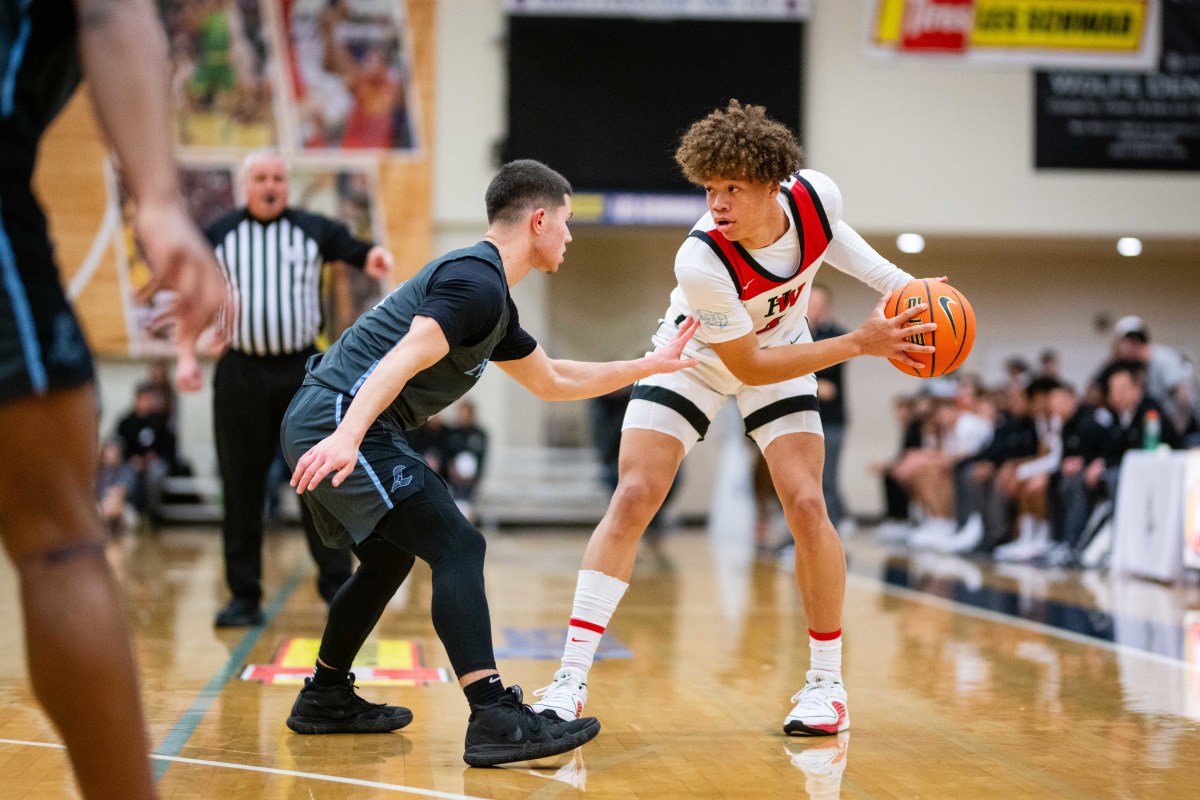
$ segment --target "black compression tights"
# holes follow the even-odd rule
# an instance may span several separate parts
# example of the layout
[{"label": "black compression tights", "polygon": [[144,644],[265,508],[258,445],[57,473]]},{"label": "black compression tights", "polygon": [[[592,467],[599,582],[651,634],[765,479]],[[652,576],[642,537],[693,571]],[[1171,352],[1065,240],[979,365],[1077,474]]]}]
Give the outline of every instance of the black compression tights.
[{"label": "black compression tights", "polygon": [[437,478],[428,479],[425,491],[388,512],[368,539],[353,548],[361,563],[354,574],[333,599],[319,653],[320,661],[333,668],[347,669],[413,565],[415,555],[432,567],[432,621],[458,677],[476,670],[495,668],[489,613],[484,590],[483,570],[485,543],[483,536],[464,518]]}]

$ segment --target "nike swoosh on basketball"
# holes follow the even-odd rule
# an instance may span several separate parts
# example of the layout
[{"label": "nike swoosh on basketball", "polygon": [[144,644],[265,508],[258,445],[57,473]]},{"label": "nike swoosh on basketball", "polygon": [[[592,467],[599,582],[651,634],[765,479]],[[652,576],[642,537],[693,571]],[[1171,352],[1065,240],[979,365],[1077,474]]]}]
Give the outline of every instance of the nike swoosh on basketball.
[{"label": "nike swoosh on basketball", "polygon": [[954,300],[946,296],[939,297],[939,302],[951,325],[955,341],[958,341],[957,327],[953,316],[949,306],[951,303],[958,304]]}]

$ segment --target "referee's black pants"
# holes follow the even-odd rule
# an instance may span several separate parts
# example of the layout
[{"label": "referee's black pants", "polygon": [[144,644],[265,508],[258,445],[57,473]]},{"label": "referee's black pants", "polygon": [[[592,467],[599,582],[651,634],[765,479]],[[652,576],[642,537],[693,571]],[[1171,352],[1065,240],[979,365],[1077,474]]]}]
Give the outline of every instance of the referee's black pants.
[{"label": "referee's black pants", "polygon": [[[214,414],[215,442],[224,495],[224,518],[222,526],[227,583],[233,596],[257,604],[261,598],[260,586],[266,475],[279,448],[281,420],[305,375],[306,360],[317,351],[310,349],[299,353],[279,356],[252,356],[231,349],[217,362],[214,384]],[[323,598],[330,601],[352,572],[349,550],[328,548],[321,540],[307,506],[301,502],[302,526],[318,568],[317,587]]]}]

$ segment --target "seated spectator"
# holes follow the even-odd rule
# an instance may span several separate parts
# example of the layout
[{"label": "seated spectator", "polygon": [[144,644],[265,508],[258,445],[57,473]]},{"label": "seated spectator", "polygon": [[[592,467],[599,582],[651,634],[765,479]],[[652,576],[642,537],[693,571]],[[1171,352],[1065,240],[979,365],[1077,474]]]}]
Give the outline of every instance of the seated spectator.
[{"label": "seated spectator", "polygon": [[405,433],[405,437],[411,447],[426,463],[433,470],[445,479],[446,475],[444,452],[446,427],[443,413],[438,413],[428,419],[424,425]]},{"label": "seated spectator", "polygon": [[920,547],[932,547],[953,536],[956,530],[954,480],[955,468],[960,461],[977,453],[990,441],[993,431],[992,421],[981,415],[976,405],[980,395],[978,381],[968,377],[953,387],[954,397],[940,398],[935,402],[933,439],[919,450],[909,452],[893,472],[926,513],[926,519],[908,540],[910,544]]},{"label": "seated spectator", "polygon": [[1002,490],[1011,481],[1008,476],[1020,461],[1033,457],[1038,452],[1038,431],[1032,415],[1029,389],[1017,383],[1009,382],[1004,390],[1000,414],[991,440],[981,451],[963,460],[959,468],[958,499],[966,518],[954,541],[943,548],[953,552],[990,551],[1010,538],[1013,512],[1013,499]]},{"label": "seated spectator", "polygon": [[890,462],[878,462],[871,465],[871,470],[882,478],[887,505],[886,516],[877,529],[878,538],[885,541],[906,541],[914,529],[911,517],[912,498],[904,485],[896,476],[896,469],[911,451],[921,449],[933,412],[933,399],[926,394],[914,397],[902,396],[895,399],[893,408],[896,421],[902,433],[900,447],[896,456]]},{"label": "seated spectator", "polygon": [[1040,558],[1048,552],[1052,545],[1047,501],[1050,476],[1057,471],[1062,457],[1062,432],[1063,418],[1055,414],[1051,402],[1051,395],[1063,385],[1056,378],[1040,377],[1031,382],[1028,390],[1031,411],[1037,433],[1037,456],[1011,461],[1012,468],[1001,470],[998,480],[1001,491],[1013,500],[1017,514],[1017,537],[1011,542],[996,548],[994,554],[995,560],[1023,562]]},{"label": "seated spectator", "polygon": [[176,458],[176,438],[166,415],[163,411],[160,394],[152,384],[144,383],[137,387],[132,410],[117,424],[117,437],[121,440],[124,461],[131,468],[134,478],[131,502],[138,511],[151,521],[156,520],[160,504],[162,480],[174,469]]},{"label": "seated spectator", "polygon": [[446,428],[443,438],[443,451],[445,467],[445,479],[455,500],[465,503],[470,502],[483,475],[488,443],[487,433],[477,424],[475,406],[470,400],[464,399],[458,402],[455,408],[455,424]]},{"label": "seated spectator", "polygon": [[[1063,420],[1061,432],[1062,459],[1058,468],[1049,480],[1049,509],[1052,539],[1057,543],[1050,556],[1050,564],[1067,565],[1077,561],[1081,538],[1087,523],[1105,493],[1097,485],[1098,471],[1089,469],[1094,462],[1103,463],[1108,439],[1107,427],[1113,418],[1106,409],[1098,409],[1080,401],[1070,386],[1061,384],[1050,393],[1050,403],[1053,414]],[[1089,486],[1086,476],[1089,472],[1094,476]]]},{"label": "seated spectator", "polygon": [[96,494],[101,518],[112,535],[119,533],[128,520],[132,510],[129,500],[133,493],[136,479],[130,466],[126,464],[123,455],[123,446],[120,439],[112,438],[102,443],[97,478]]},{"label": "seated spectator", "polygon": [[1115,323],[1111,360],[1102,367],[1098,379],[1100,385],[1105,386],[1110,373],[1121,363],[1131,361],[1140,364],[1144,370],[1144,393],[1158,404],[1160,412],[1169,418],[1175,431],[1181,436],[1192,427],[1200,410],[1200,389],[1196,385],[1196,375],[1192,364],[1177,350],[1165,345],[1151,342],[1150,333],[1144,320],[1135,316],[1125,316]]},{"label": "seated spectator", "polygon": [[[1112,417],[1112,423],[1108,428],[1107,446],[1104,458],[1111,494],[1115,496],[1117,473],[1124,454],[1131,449],[1148,448],[1162,444],[1172,448],[1180,447],[1180,438],[1171,420],[1164,412],[1162,404],[1148,394],[1146,387],[1146,370],[1140,362],[1123,360],[1107,368],[1106,393],[1106,406]],[[1158,436],[1153,433],[1154,422],[1148,420],[1157,420]]]},{"label": "seated spectator", "polygon": [[1105,407],[1095,418],[1102,426],[1098,445],[1086,442],[1091,451],[1079,456],[1064,458],[1063,470],[1064,540],[1076,555],[1087,543],[1079,539],[1089,517],[1089,510],[1098,507],[1102,501],[1109,507],[1116,497],[1122,459],[1128,450],[1161,446],[1178,447],[1181,439],[1159,403],[1145,393],[1145,367],[1138,361],[1119,361],[1106,367]]}]

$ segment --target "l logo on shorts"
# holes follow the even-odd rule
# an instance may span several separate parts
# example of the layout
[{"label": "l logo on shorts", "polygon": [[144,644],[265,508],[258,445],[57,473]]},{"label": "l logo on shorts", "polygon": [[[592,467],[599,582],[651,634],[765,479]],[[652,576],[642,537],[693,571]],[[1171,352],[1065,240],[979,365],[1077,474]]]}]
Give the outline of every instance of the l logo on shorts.
[{"label": "l logo on shorts", "polygon": [[410,485],[413,480],[413,476],[405,476],[404,473],[405,468],[404,465],[397,465],[393,471],[393,484],[390,491],[393,493],[399,489]]}]

